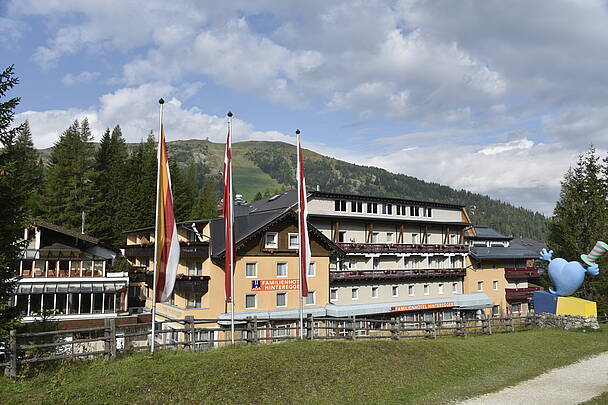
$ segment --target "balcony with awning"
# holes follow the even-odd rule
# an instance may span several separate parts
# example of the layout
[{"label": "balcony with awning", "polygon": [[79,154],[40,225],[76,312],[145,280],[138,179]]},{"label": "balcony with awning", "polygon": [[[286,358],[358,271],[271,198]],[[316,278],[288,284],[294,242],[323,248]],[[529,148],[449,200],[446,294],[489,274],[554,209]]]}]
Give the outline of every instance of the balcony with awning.
[{"label": "balcony with awning", "polygon": [[383,269],[340,271],[329,271],[330,282],[341,281],[364,280],[378,280],[401,279],[432,278],[443,278],[464,277],[467,271],[463,268],[432,268],[428,269]]}]

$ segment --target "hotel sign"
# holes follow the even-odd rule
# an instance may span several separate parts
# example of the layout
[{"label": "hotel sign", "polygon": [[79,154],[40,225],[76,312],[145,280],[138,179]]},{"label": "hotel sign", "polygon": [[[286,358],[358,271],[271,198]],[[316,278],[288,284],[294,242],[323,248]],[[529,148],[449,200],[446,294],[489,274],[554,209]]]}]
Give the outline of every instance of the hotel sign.
[{"label": "hotel sign", "polygon": [[275,279],[271,280],[251,280],[251,291],[274,291],[295,290],[299,290],[299,279]]},{"label": "hotel sign", "polygon": [[440,303],[419,304],[415,305],[393,306],[391,308],[391,312],[410,311],[419,310],[432,309],[453,307],[455,302],[442,302]]}]

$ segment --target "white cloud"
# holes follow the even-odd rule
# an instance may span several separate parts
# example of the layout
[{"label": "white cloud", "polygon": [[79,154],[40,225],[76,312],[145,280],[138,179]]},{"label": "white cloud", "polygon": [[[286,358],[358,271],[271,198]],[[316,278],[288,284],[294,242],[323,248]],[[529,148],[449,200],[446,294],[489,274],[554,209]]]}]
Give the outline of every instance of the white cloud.
[{"label": "white cloud", "polygon": [[71,86],[76,84],[80,84],[90,82],[98,78],[100,74],[99,72],[92,72],[84,71],[78,74],[74,74],[68,73],[63,77],[62,82],[67,86]]},{"label": "white cloud", "polygon": [[596,146],[604,148],[608,148],[608,106],[576,106],[565,110],[555,115],[548,115],[543,117],[542,122],[544,133],[551,139],[570,147],[586,148],[592,143]]},{"label": "white cloud", "polygon": [[527,138],[521,139],[499,144],[494,144],[486,146],[477,153],[485,155],[497,155],[502,153],[514,151],[519,150],[524,150],[532,148],[534,146],[534,142],[529,140]]}]

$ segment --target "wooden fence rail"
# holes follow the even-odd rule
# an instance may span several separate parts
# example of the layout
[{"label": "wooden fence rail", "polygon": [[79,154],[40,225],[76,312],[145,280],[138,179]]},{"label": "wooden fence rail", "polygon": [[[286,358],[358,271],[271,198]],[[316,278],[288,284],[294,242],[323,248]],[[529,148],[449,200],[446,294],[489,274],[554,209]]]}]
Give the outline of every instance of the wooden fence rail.
[{"label": "wooden fence rail", "polygon": [[[464,338],[474,334],[510,333],[529,329],[535,326],[535,314],[523,317],[485,318],[469,320],[460,319],[438,322],[431,320],[425,322],[396,319],[376,319],[363,317],[333,318],[315,318],[310,315],[305,318],[304,335],[300,338],[298,320],[269,320],[252,317],[235,326],[235,343],[252,345],[273,343],[301,338],[312,340],[404,339],[411,338],[424,338],[433,339],[446,336],[458,336]],[[0,336],[0,367],[4,368],[5,374],[14,379],[18,376],[20,365],[31,363],[64,360],[103,358],[107,360],[115,359],[118,354],[150,349],[151,324],[139,324],[117,325],[114,319],[106,319],[103,327],[28,333],[17,333],[13,330],[7,336]],[[196,320],[191,317],[184,319],[157,322],[155,346],[161,349],[180,349],[192,351],[204,350],[230,344],[230,328],[220,326],[220,320],[214,319]],[[604,316],[599,322],[608,322]]]}]

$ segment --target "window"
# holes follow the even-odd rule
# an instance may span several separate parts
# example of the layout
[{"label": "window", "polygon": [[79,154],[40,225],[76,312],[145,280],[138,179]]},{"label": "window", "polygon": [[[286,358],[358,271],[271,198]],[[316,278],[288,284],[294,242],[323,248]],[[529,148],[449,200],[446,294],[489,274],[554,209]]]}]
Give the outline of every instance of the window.
[{"label": "window", "polygon": [[265,236],[265,248],[277,248],[278,246],[278,236],[277,232],[267,232]]},{"label": "window", "polygon": [[417,244],[418,242],[418,234],[414,233],[413,235],[412,233],[411,243],[413,244]]},{"label": "window", "polygon": [[202,306],[202,294],[200,293],[189,293],[187,297],[187,307],[190,308],[201,308]]},{"label": "window", "polygon": [[287,277],[288,274],[287,263],[283,262],[279,263],[277,263],[277,277]]},{"label": "window", "polygon": [[408,295],[410,296],[414,296],[414,285],[409,285],[408,288]]},{"label": "window", "polygon": [[396,205],[396,214],[399,215],[406,216],[407,214],[407,206],[403,205]]},{"label": "window", "polygon": [[410,206],[410,216],[420,216],[420,207],[412,206]]},{"label": "window", "polygon": [[382,204],[382,214],[388,215],[392,215],[392,204]]},{"label": "window", "polygon": [[458,294],[458,283],[452,283],[452,293],[456,294],[457,292]]},{"label": "window", "polygon": [[492,308],[492,316],[499,316],[500,310],[500,306],[498,305],[494,305]]},{"label": "window", "polygon": [[250,278],[254,278],[257,277],[257,264],[255,263],[246,263],[246,277]]},{"label": "window", "polygon": [[279,307],[286,307],[287,305],[287,293],[283,292],[281,292],[276,294],[276,306]]},{"label": "window", "polygon": [[443,285],[441,282],[439,285],[438,283],[438,294],[444,294],[444,290]]},{"label": "window", "polygon": [[374,298],[378,298],[378,287],[375,287],[375,286],[371,288],[371,297]]},{"label": "window", "polygon": [[359,289],[357,288],[352,288],[351,291],[351,296],[352,300],[358,300],[358,293]]},{"label": "window", "polygon": [[311,262],[310,261],[309,266],[307,273],[307,277],[315,277],[316,275],[316,264],[315,262]]},{"label": "window", "polygon": [[398,297],[398,286],[392,286],[391,292],[392,290],[392,296],[394,297]]},{"label": "window", "polygon": [[498,281],[493,281],[493,290],[498,290]]},{"label": "window", "polygon": [[379,232],[372,232],[372,243],[379,243]]},{"label": "window", "polygon": [[314,305],[315,303],[315,291],[309,291],[307,296],[305,298],[305,305]]},{"label": "window", "polygon": [[512,313],[520,313],[521,311],[521,304],[517,303],[519,304],[512,304],[511,310],[512,308]]},{"label": "window", "polygon": [[339,243],[345,243],[346,241],[346,231],[339,231],[338,240]]},{"label": "window", "polygon": [[376,270],[379,268],[379,258],[377,257],[373,257],[372,260],[372,267],[375,271]]},{"label": "window", "polygon": [[483,281],[478,281],[477,286],[477,291],[483,291]]},{"label": "window", "polygon": [[378,210],[377,209],[377,203],[369,203],[368,201],[367,206],[367,213],[370,213],[377,214]]},{"label": "window", "polygon": [[333,287],[330,291],[330,301],[337,301],[338,299],[338,289],[334,288]]},{"label": "window", "polygon": [[346,212],[347,210],[347,204],[346,200],[335,200],[335,211],[342,212]]},{"label": "window", "polygon": [[246,294],[245,297],[245,308],[248,309],[255,309],[256,307],[256,294]]},{"label": "window", "polygon": [[191,276],[201,276],[203,275],[202,262],[195,261],[192,261],[188,262],[188,275]]},{"label": "window", "polygon": [[457,235],[455,234],[450,234],[450,244],[457,244],[458,242]]},{"label": "window", "polygon": [[387,232],[386,237],[387,244],[388,243],[393,243],[393,233],[391,232]]},{"label": "window", "polygon": [[357,262],[356,259],[350,259],[348,262],[348,269],[353,270],[355,270],[357,266]]},{"label": "window", "polygon": [[427,284],[425,284],[424,287],[424,295],[429,295],[430,293],[429,285]]},{"label": "window", "polygon": [[351,212],[355,212],[362,213],[363,211],[363,203],[360,201],[352,201],[351,204]]},{"label": "window", "polygon": [[423,216],[426,217],[432,217],[432,209],[430,208],[423,208]]},{"label": "window", "polygon": [[298,249],[299,247],[299,235],[296,233],[289,233],[288,236],[289,240],[288,247],[290,249]]}]

